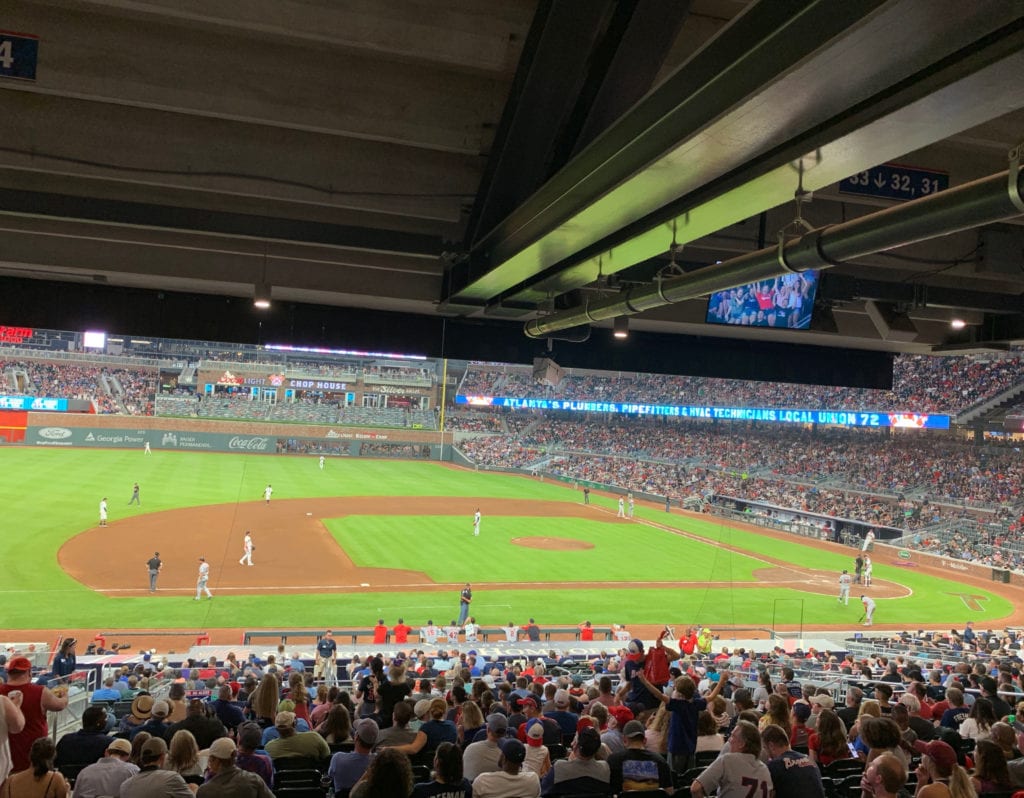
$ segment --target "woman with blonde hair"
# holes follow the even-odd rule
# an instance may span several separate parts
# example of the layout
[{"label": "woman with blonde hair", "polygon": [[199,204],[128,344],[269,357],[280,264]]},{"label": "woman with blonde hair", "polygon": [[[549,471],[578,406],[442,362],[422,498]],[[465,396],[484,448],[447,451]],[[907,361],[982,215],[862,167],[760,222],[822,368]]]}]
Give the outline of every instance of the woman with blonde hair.
[{"label": "woman with blonde hair", "polygon": [[472,743],[475,735],[486,725],[480,707],[472,701],[466,700],[461,706],[461,717],[457,725],[459,743],[462,749]]},{"label": "woman with blonde hair", "polygon": [[189,730],[181,729],[174,733],[169,744],[167,756],[165,762],[164,769],[175,771],[184,778],[202,776],[206,768],[206,757],[201,757],[197,742],[193,734]]},{"label": "woman with blonde hair", "polygon": [[653,753],[663,756],[667,756],[669,714],[666,705],[662,704],[648,720],[645,738],[645,749]]},{"label": "woman with blonde hair", "polygon": [[866,699],[861,702],[858,712],[857,718],[849,730],[848,735],[849,742],[855,742],[860,734],[860,723],[862,718],[867,717],[881,717],[881,708],[879,702],[873,699]]},{"label": "woman with blonde hair", "polygon": [[916,746],[922,755],[920,764],[916,770],[918,783],[914,798],[977,798],[977,794],[970,778],[964,768],[959,765],[956,753],[949,744],[938,740],[934,740],[925,744],[920,743]]},{"label": "woman with blonde hair", "polygon": [[275,673],[268,673],[263,676],[249,700],[249,704],[252,714],[262,728],[273,726],[278,710],[278,705],[280,698],[280,685]]},{"label": "woman with blonde hair", "polygon": [[310,704],[309,695],[305,687],[303,674],[294,670],[289,677],[289,687],[287,693],[287,698],[291,699],[295,705],[294,712],[297,718],[305,720],[310,725],[309,704]]}]

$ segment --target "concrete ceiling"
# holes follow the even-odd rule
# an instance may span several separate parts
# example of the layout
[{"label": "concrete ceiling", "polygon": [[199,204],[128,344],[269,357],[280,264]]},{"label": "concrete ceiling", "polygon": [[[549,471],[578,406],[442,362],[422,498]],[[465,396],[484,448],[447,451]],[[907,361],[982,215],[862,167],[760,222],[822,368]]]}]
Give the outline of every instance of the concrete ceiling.
[{"label": "concrete ceiling", "polygon": [[[798,173],[813,198],[801,211],[814,228],[874,213],[894,201],[839,193],[839,180],[888,161],[947,172],[951,188],[1007,169],[1007,153],[1024,135],[1024,23],[1019,0],[760,0],[587,0],[147,0],[21,0],[0,19],[0,28],[39,36],[36,80],[0,79],[0,277],[30,298],[32,281],[72,283],[97,288],[251,297],[256,283],[270,283],[275,301],[473,321],[521,338],[521,323],[653,281],[675,238],[679,265],[692,271],[771,245],[794,218]],[[700,298],[638,314],[631,329],[672,336],[709,336],[879,351],[927,352],[1024,341],[1024,236],[1018,217],[838,264],[824,275],[818,328],[809,333],[703,325],[706,302]],[[32,298],[6,311],[4,323],[67,324],[67,309]],[[948,328],[954,314],[971,322],[961,333]]]}]

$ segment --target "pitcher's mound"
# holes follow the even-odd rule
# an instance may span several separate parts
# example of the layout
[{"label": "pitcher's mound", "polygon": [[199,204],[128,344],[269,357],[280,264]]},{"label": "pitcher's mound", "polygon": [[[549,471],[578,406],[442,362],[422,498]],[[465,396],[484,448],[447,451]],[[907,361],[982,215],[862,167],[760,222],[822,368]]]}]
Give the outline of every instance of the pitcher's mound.
[{"label": "pitcher's mound", "polygon": [[589,542],[570,539],[547,537],[522,537],[511,539],[513,544],[537,549],[565,551],[572,550],[584,550],[594,548],[593,544]]}]

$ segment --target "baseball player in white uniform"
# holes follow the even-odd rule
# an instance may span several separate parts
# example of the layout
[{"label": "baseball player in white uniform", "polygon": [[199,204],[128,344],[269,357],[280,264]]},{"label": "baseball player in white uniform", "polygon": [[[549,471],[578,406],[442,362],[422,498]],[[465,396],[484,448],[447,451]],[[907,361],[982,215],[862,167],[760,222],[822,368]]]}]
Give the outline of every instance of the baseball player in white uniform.
[{"label": "baseball player in white uniform", "polygon": [[319,458],[319,469],[323,471],[325,464],[325,457],[326,456],[322,455]]},{"label": "baseball player in white uniform", "polygon": [[253,566],[252,558],[253,544],[251,531],[246,530],[243,547],[244,552],[242,557],[239,561],[240,564],[246,564],[249,566]]},{"label": "baseball player in white uniform", "polygon": [[201,595],[204,591],[208,598],[212,600],[212,594],[208,587],[208,583],[210,567],[203,557],[199,557],[199,563],[197,585],[197,592],[194,600],[200,600]]},{"label": "baseball player in white uniform", "polygon": [[625,518],[625,503],[623,498],[619,496],[618,502],[618,506],[617,517],[621,518]]},{"label": "baseball player in white uniform", "polygon": [[99,526],[106,526],[108,517],[107,502],[107,498],[103,497],[99,504]]},{"label": "baseball player in white uniform", "polygon": [[861,599],[864,609],[864,626],[871,626],[873,622],[873,615],[876,608],[876,605],[873,599],[867,596],[862,595]]},{"label": "baseball player in white uniform", "polygon": [[473,518],[473,536],[479,536],[480,531],[481,513],[478,507]]},{"label": "baseball player in white uniform", "polygon": [[269,483],[264,490],[264,494],[265,503],[269,505],[273,491],[272,487]]},{"label": "baseball player in white uniform", "polygon": [[870,556],[865,556],[864,561],[864,570],[863,577],[865,586],[870,586],[872,583],[872,572],[873,568]]}]

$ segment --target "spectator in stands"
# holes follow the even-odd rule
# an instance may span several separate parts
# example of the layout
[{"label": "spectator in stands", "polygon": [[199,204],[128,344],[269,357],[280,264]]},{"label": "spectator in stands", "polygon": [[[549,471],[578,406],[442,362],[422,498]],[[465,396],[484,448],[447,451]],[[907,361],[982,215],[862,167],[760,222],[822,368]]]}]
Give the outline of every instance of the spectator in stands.
[{"label": "spectator in stands", "polygon": [[151,739],[151,735],[147,732],[140,732],[131,738],[132,752],[130,762],[135,765],[141,767],[142,749],[146,742]]},{"label": "spectator in stands", "polygon": [[[860,738],[866,751],[864,758],[865,762],[869,762],[882,753],[887,752],[892,753],[909,765],[909,760],[901,745],[901,731],[895,722],[889,717],[864,717],[861,721],[861,727]],[[863,749],[858,743],[858,752]]]},{"label": "spectator in stands", "polygon": [[917,769],[918,786],[914,798],[973,798],[976,794],[967,772],[959,765],[956,753],[951,746],[941,740],[935,740],[928,743],[921,742],[915,743],[915,749],[922,755],[920,764]]},{"label": "spectator in stands", "polygon": [[945,710],[941,717],[939,726],[958,730],[961,724],[968,719],[970,711],[964,704],[964,692],[958,687],[949,687],[946,691],[946,699],[949,704],[949,708]]},{"label": "spectator in stands", "polygon": [[776,798],[824,798],[824,791],[820,771],[809,757],[792,749],[790,745],[790,740],[784,729],[774,724],[768,726],[761,731],[762,742],[768,757],[767,765],[770,772]]},{"label": "spectator in stands", "polygon": [[168,716],[168,722],[173,724],[181,721],[187,716],[188,704],[185,698],[186,693],[184,682],[172,682],[169,689],[168,695],[166,700],[170,708],[170,712]]},{"label": "spectator in stands", "polygon": [[4,783],[0,794],[5,798],[31,798],[35,796],[45,796],[49,798],[66,798],[70,793],[70,787],[64,776],[53,768],[56,751],[53,741],[46,737],[41,737],[32,742],[29,751],[30,768],[14,773]]},{"label": "spectator in stands", "polygon": [[552,766],[550,751],[543,743],[544,730],[541,724],[535,723],[527,730],[526,751],[526,758],[524,762],[524,770],[534,771],[542,780],[550,770]]},{"label": "spectator in stands", "polygon": [[323,722],[316,729],[325,739],[331,745],[347,742],[351,739],[351,716],[347,708],[342,703],[337,703],[331,708]]},{"label": "spectator in stands", "polygon": [[441,743],[435,753],[433,765],[434,781],[416,784],[413,789],[412,798],[434,798],[434,796],[446,796],[452,798],[467,798],[472,792],[471,781],[464,776],[464,759],[455,745],[451,743]]},{"label": "spectator in stands", "polygon": [[256,753],[261,743],[261,730],[255,722],[247,722],[238,728],[237,750],[235,761],[237,767],[254,773],[262,779],[268,787],[273,787],[274,770],[271,758],[265,754]]},{"label": "spectator in stands", "polygon": [[208,705],[203,701],[194,699],[189,702],[187,715],[185,719],[169,726],[163,736],[165,740],[171,739],[176,732],[183,729],[191,732],[201,750],[209,748],[216,739],[226,735],[226,731],[220,720],[208,715]]},{"label": "spectator in stands", "polygon": [[116,688],[114,676],[110,676],[105,679],[101,688],[94,691],[90,700],[92,703],[105,702],[112,702],[121,700],[121,691]]},{"label": "spectator in stands", "polygon": [[1001,720],[1013,713],[1013,710],[1007,702],[998,695],[998,686],[996,680],[990,676],[986,676],[980,680],[981,695],[991,703],[994,716],[996,720]]},{"label": "spectator in stands", "polygon": [[169,739],[170,735],[167,734],[170,724],[168,724],[167,719],[170,709],[166,701],[160,700],[153,703],[150,718],[137,730],[147,732],[154,736]]},{"label": "spectator in stands", "polygon": [[122,782],[119,792],[120,798],[151,798],[156,795],[165,798],[191,798],[195,788],[190,789],[180,774],[164,769],[167,755],[167,745],[161,737],[152,737],[141,747],[141,765],[139,773]]},{"label": "spectator in stands", "polygon": [[280,697],[280,684],[275,673],[268,672],[261,678],[255,691],[249,699],[249,707],[258,724],[263,727],[273,726]]},{"label": "spectator in stands", "polygon": [[846,732],[842,722],[834,711],[827,709],[820,712],[815,730],[810,733],[808,741],[809,757],[816,765],[825,766],[837,760],[850,758],[852,755],[848,747]]},{"label": "spectator in stands", "polygon": [[569,759],[557,760],[542,782],[542,795],[549,796],[595,793],[604,795],[610,791],[611,772],[608,762],[594,759],[601,747],[601,738],[597,731],[591,727],[585,727],[577,734],[573,747],[573,756]]},{"label": "spectator in stands", "polygon": [[685,675],[677,678],[674,684],[674,692],[671,697],[656,689],[641,672],[640,677],[651,693],[657,695],[670,713],[668,749],[670,764],[675,772],[684,772],[693,767],[693,759],[696,747],[697,723],[700,711],[708,709],[708,701],[714,699],[727,681],[725,673],[716,683],[707,697],[696,696],[696,686],[691,678]]},{"label": "spectator in stands", "polygon": [[1013,790],[1007,766],[1007,759],[999,745],[991,740],[981,740],[976,743],[974,759],[975,765],[971,781],[975,790],[978,795],[994,792],[1007,792]]},{"label": "spectator in stands", "polygon": [[244,715],[242,711],[233,701],[233,693],[231,687],[225,684],[218,689],[217,699],[210,704],[215,715],[229,732],[233,733],[244,721]]},{"label": "spectator in stands", "polygon": [[961,737],[977,740],[988,739],[991,734],[991,727],[998,719],[993,710],[992,702],[986,698],[978,698],[971,708],[967,719],[961,723],[958,730]]},{"label": "spectator in stands", "polygon": [[296,716],[294,712],[282,711],[276,715],[274,727],[279,736],[266,744],[266,751],[273,760],[290,757],[304,757],[315,760],[326,759],[330,754],[329,746],[323,737],[314,731],[298,732],[296,728]]},{"label": "spectator in stands", "polygon": [[407,756],[393,748],[383,750],[371,759],[370,763],[362,777],[349,793],[350,798],[394,798],[398,796],[409,796],[413,788],[413,780],[411,764]]},{"label": "spectator in stands", "polygon": [[378,700],[377,711],[380,717],[380,725],[382,729],[390,726],[392,722],[392,715],[394,707],[412,694],[412,689],[406,678],[406,671],[404,665],[392,663],[387,671],[387,678],[377,685],[377,692]]},{"label": "spectator in stands", "polygon": [[739,721],[730,736],[729,752],[721,756],[695,779],[691,786],[691,794],[696,798],[701,798],[717,790],[719,798],[744,798],[752,793],[763,795],[770,794],[772,790],[772,780],[767,767],[759,758],[761,751],[761,738],[756,726],[746,721]]},{"label": "spectator in stands", "polygon": [[56,749],[56,762],[58,767],[69,765],[87,765],[92,764],[102,757],[114,738],[106,734],[107,722],[107,712],[104,706],[89,706],[82,712],[82,729],[65,735],[58,741]]},{"label": "spectator in stands", "polygon": [[421,751],[434,751],[441,742],[448,742],[457,743],[458,737],[456,724],[449,720],[445,720],[447,705],[443,698],[434,698],[429,705],[429,719],[421,725],[413,742],[399,747],[402,752],[410,756]]},{"label": "spectator in stands", "polygon": [[550,745],[561,744],[563,739],[562,730],[556,721],[542,715],[538,705],[538,699],[531,697],[520,699],[520,703],[525,719],[517,728],[517,737],[520,741],[525,743],[528,729],[534,723],[542,723],[544,730],[544,745]]},{"label": "spectator in stands", "polygon": [[459,744],[463,749],[473,741],[478,733],[485,729],[485,721],[479,705],[473,701],[467,700],[461,703],[459,710],[460,717],[456,724]]},{"label": "spectator in stands", "polygon": [[[354,729],[354,749],[350,752],[337,752],[331,757],[328,773],[336,792],[349,791],[363,775],[371,762],[371,753],[377,741],[379,730],[375,721],[369,718],[362,718],[356,722]],[[392,751],[397,750],[392,748],[385,750]]]},{"label": "spectator in stands", "polygon": [[201,755],[194,736],[189,731],[182,729],[174,733],[170,740],[166,768],[179,773],[185,780],[202,776],[206,768],[207,760],[207,754]]},{"label": "spectator in stands", "polygon": [[73,798],[97,798],[117,795],[122,783],[139,772],[139,767],[129,762],[132,752],[132,743],[127,740],[112,738],[102,758],[84,768],[75,779]]},{"label": "spectator in stands", "polygon": [[[40,737],[46,737],[49,732],[45,713],[62,711],[67,705],[67,687],[62,685],[52,689],[32,683],[31,674],[32,665],[29,659],[23,656],[14,656],[6,664],[8,678],[6,683],[0,685],[0,695],[9,696],[12,692],[21,693],[21,701],[13,700],[20,710],[24,720],[22,729],[8,733],[13,773],[31,767],[29,755],[33,742]],[[5,718],[10,714],[5,701]]]},{"label": "spectator in stands", "polygon": [[413,705],[407,701],[401,700],[394,705],[391,718],[392,722],[388,727],[381,729],[378,737],[376,749],[405,745],[410,743],[416,738],[416,731],[409,728],[409,724],[413,717]]},{"label": "spectator in stands", "polygon": [[481,773],[472,781],[472,790],[474,798],[500,798],[513,795],[523,798],[537,798],[541,795],[540,782],[537,774],[521,769],[526,756],[525,747],[518,739],[507,739],[502,742],[499,760],[499,770]]},{"label": "spectator in stands", "polygon": [[623,731],[623,736],[626,746],[624,751],[612,754],[608,759],[610,774],[610,792],[618,793],[624,790],[650,790],[660,788],[668,790],[672,787],[672,775],[668,763],[659,755],[645,749],[645,728],[638,720],[632,720],[627,723]]},{"label": "spectator in stands", "polygon": [[241,796],[256,798],[272,798],[273,794],[265,782],[256,774],[238,767],[236,763],[237,750],[234,742],[230,738],[224,737],[215,741],[209,752],[209,779],[199,787],[197,795],[203,798],[234,798]]},{"label": "spectator in stands", "polygon": [[883,754],[867,765],[861,779],[862,794],[874,798],[897,798],[904,795],[903,789],[906,784],[908,775],[906,767],[901,760],[890,754]]},{"label": "spectator in stands", "polygon": [[486,736],[484,740],[473,742],[466,747],[462,755],[464,774],[468,780],[473,781],[480,773],[498,770],[501,751],[499,745],[506,737],[508,725],[506,717],[498,713],[488,716],[486,724]]}]

